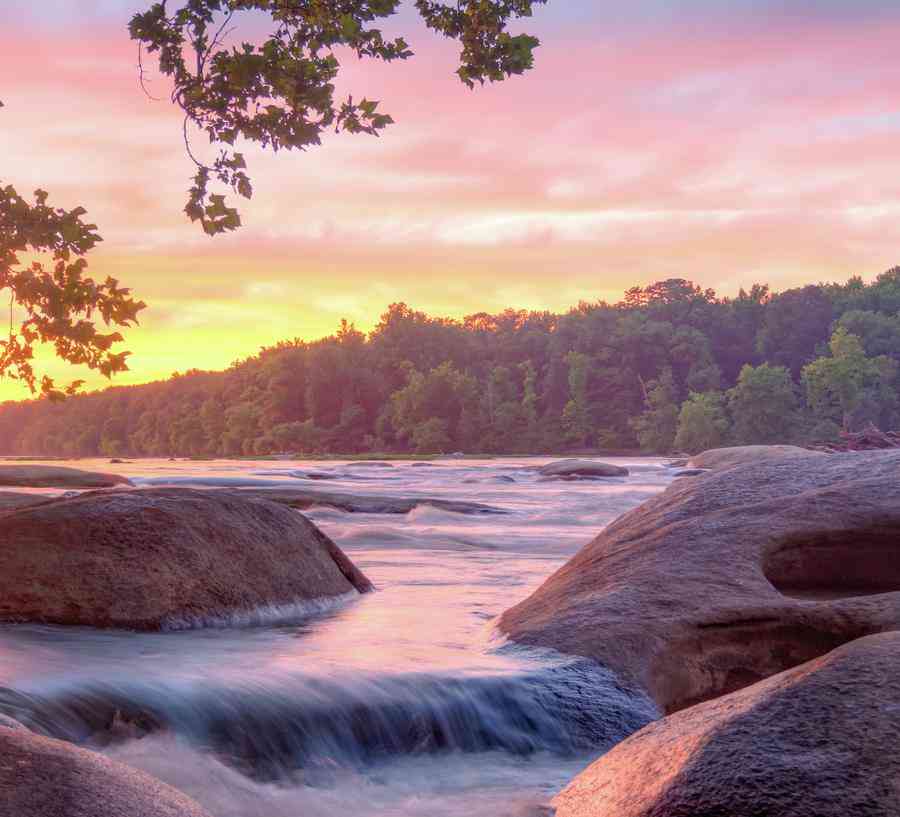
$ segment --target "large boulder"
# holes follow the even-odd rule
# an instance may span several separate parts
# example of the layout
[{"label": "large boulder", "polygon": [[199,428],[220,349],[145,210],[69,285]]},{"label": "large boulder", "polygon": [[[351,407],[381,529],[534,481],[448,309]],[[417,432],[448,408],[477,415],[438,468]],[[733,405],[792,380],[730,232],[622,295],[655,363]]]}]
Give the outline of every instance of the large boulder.
[{"label": "large boulder", "polygon": [[900,632],[861,638],[820,658],[725,697],[683,711],[648,726],[620,744],[576,778],[555,800],[556,817],[779,817],[892,817],[900,813],[900,758],[896,749],[900,738]]},{"label": "large boulder", "polygon": [[900,451],[773,458],[674,482],[666,491],[618,519],[523,602],[504,613],[498,625],[515,641],[593,658],[649,693],[663,710],[670,712],[741,688],[818,656],[850,640],[900,626],[900,518]]},{"label": "large boulder", "polygon": [[538,469],[540,476],[559,478],[612,477],[626,476],[630,473],[627,468],[599,461],[575,459],[566,459],[546,464]]},{"label": "large boulder", "polygon": [[15,465],[5,464],[0,466],[0,486],[17,487],[37,487],[83,489],[113,487],[119,485],[131,485],[130,481],[125,477],[108,473],[92,472],[62,466],[42,465]]},{"label": "large boulder", "polygon": [[36,735],[23,727],[12,729],[0,723],[0,817],[210,817],[200,806],[183,794],[146,774],[87,750],[56,740]]},{"label": "large boulder", "polygon": [[277,504],[224,492],[183,489],[150,489],[94,492],[0,513],[0,620],[143,629],[159,629],[245,620],[265,610],[274,616],[302,608],[305,604],[372,589],[367,579],[329,538],[299,513]]},{"label": "large boulder", "polygon": [[821,452],[814,452],[792,445],[749,445],[712,449],[692,457],[689,462],[692,468],[719,469],[769,459],[798,456],[807,457],[823,457],[828,455]]}]

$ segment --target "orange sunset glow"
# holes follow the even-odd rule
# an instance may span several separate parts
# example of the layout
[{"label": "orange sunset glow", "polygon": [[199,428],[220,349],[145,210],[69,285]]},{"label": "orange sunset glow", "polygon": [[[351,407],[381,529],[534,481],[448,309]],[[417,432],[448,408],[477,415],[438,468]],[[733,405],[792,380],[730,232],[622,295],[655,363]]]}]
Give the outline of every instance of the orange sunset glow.
[{"label": "orange sunset glow", "polygon": [[900,4],[895,0],[6,0],[0,45],[0,527],[0,817],[900,817],[900,418]]},{"label": "orange sunset glow", "polygon": [[[254,200],[242,206],[243,229],[210,240],[180,212],[191,172],[181,139],[181,119],[151,58],[146,67],[153,102],[139,88],[135,44],[127,37],[126,24],[140,2],[99,2],[18,4],[0,37],[0,63],[4,74],[3,145],[7,180],[23,191],[43,186],[60,206],[84,205],[105,239],[90,261],[93,276],[114,275],[148,304],[139,326],[126,333],[132,368],[114,382],[137,384],[191,368],[218,369],[281,339],[323,337],[344,318],[368,331],[388,304],[401,300],[430,313],[453,316],[512,307],[563,311],[581,300],[618,299],[627,287],[667,277],[686,277],[727,295],[758,281],[780,290],[803,282],[870,278],[895,264],[900,232],[900,180],[896,161],[899,15],[885,4],[863,3],[852,18],[825,3],[801,18],[764,3],[733,2],[729,13],[695,2],[674,16],[663,2],[638,2],[629,13],[586,0],[539,9],[528,28],[543,40],[532,73],[470,92],[454,76],[457,47],[433,38],[407,14],[392,24],[410,39],[417,59],[401,65],[348,64],[341,83],[376,100],[397,120],[381,138],[339,136],[304,154],[246,150],[255,186]],[[22,384],[3,381],[0,399],[26,397]],[[47,356],[47,371],[67,380],[72,372]],[[91,387],[106,382],[90,373]]]}]

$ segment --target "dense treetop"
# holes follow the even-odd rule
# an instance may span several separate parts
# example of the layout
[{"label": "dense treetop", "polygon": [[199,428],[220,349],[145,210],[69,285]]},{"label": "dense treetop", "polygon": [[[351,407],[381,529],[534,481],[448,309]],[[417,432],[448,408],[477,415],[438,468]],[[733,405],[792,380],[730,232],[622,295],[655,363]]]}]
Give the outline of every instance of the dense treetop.
[{"label": "dense treetop", "polygon": [[653,451],[696,450],[722,444],[824,441],[871,422],[882,427],[897,427],[900,353],[900,267],[867,284],[855,277],[845,284],[812,285],[775,294],[760,284],[727,299],[677,278],[630,290],[620,304],[582,303],[565,314],[508,310],[496,315],[479,313],[460,320],[432,317],[394,303],[367,336],[345,322],[334,335],[314,342],[290,341],[266,349],[220,373],[189,371],[166,381],[72,397],[62,403],[40,400],[0,407],[0,452],[34,455],[232,456],[275,453],[355,453],[367,451],[517,453],[596,449]]}]

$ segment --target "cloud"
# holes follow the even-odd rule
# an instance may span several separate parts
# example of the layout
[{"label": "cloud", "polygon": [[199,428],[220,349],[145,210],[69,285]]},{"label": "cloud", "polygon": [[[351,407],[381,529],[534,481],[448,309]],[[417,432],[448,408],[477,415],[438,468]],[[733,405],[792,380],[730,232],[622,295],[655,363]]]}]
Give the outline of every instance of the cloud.
[{"label": "cloud", "polygon": [[[138,1],[78,3],[85,15],[71,15],[71,3],[54,2],[15,17],[0,36],[0,66],[19,79],[4,92],[5,179],[23,190],[44,186],[61,205],[84,204],[107,240],[90,262],[94,275],[114,274],[150,304],[141,328],[129,333],[135,380],[196,366],[219,367],[281,337],[316,337],[345,315],[367,330],[392,299],[453,316],[511,306],[562,309],[581,298],[614,298],[631,285],[677,274],[730,293],[757,280],[779,287],[878,272],[896,264],[900,235],[900,176],[895,172],[900,112],[899,12],[894,3],[716,1],[552,2],[524,25],[544,40],[533,73],[471,93],[453,75],[458,47],[412,27],[417,56],[410,64],[386,66],[347,60],[340,90],[376,97],[398,122],[381,138],[330,135],[321,149],[276,155],[245,149],[255,187],[254,199],[241,205],[245,228],[233,235],[208,240],[181,213],[192,168],[181,143],[179,115],[168,102],[151,102],[138,89],[135,50],[123,28]],[[153,76],[154,94],[166,97],[166,83]],[[408,13],[390,27],[409,28]]]}]

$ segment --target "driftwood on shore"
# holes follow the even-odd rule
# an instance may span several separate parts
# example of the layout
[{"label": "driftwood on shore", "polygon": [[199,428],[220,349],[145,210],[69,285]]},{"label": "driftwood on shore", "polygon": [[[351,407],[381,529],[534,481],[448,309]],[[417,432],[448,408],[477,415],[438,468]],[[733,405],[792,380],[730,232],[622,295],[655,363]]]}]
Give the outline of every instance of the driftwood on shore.
[{"label": "driftwood on shore", "polygon": [[832,453],[855,451],[879,450],[900,448],[900,432],[896,431],[884,432],[871,424],[866,428],[857,432],[841,432],[840,442],[820,444],[809,446],[810,449]]}]

